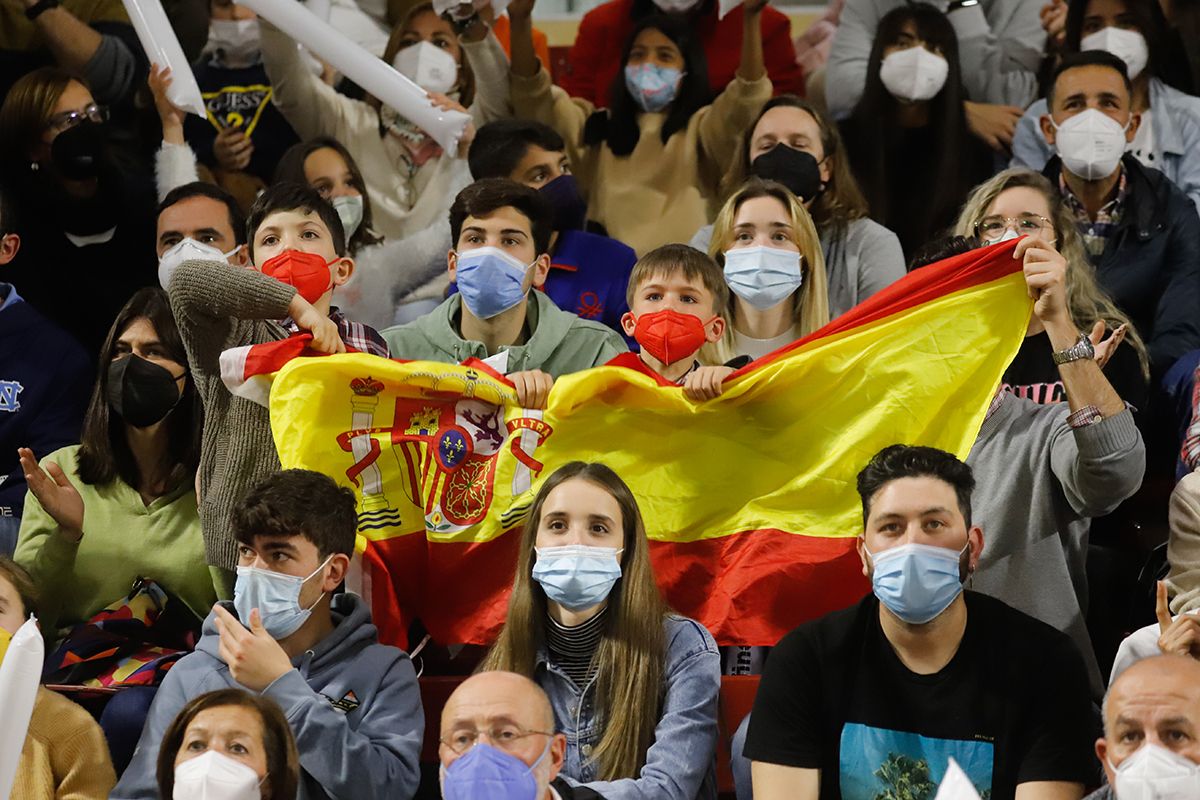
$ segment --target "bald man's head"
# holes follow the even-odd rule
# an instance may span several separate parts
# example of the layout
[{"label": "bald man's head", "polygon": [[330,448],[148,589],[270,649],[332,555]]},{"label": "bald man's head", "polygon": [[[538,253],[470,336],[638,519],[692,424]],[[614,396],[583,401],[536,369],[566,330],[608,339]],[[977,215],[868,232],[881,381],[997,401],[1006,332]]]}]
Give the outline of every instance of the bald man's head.
[{"label": "bald man's head", "polygon": [[1145,659],[1136,663],[1121,674],[1109,689],[1104,702],[1104,718],[1105,736],[1096,742],[1096,751],[1108,775],[1110,784],[1115,785],[1115,768],[1146,744],[1155,744],[1200,765],[1200,661],[1184,656],[1168,655]]},{"label": "bald man's head", "polygon": [[[565,735],[557,734],[552,706],[545,692],[530,678],[511,672],[491,671],[476,674],[463,682],[446,701],[441,718],[439,756],[444,770],[466,755],[475,743],[485,743],[517,758],[533,769],[539,785],[539,797],[549,798],[549,784],[557,775],[563,764],[566,746]],[[443,781],[453,778],[444,772]]]}]

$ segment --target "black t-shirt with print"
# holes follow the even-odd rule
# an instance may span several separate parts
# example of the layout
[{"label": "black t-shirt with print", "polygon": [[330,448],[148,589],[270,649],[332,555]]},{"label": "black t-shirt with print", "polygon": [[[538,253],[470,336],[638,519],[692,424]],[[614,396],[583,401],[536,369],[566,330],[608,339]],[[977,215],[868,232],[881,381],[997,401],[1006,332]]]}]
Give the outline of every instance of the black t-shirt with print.
[{"label": "black t-shirt with print", "polygon": [[[1015,394],[1041,404],[1066,402],[1066,394],[1060,373],[1052,358],[1053,350],[1048,334],[1042,332],[1025,338],[1019,350],[1003,376],[1003,383]],[[1120,344],[1104,368],[1104,374],[1122,399],[1140,411],[1146,408],[1148,387],[1135,349],[1128,342]]]},{"label": "black t-shirt with print", "polygon": [[769,656],[753,710],[744,754],[752,760],[793,767],[821,769],[821,800],[874,800],[880,797],[933,798],[951,756],[962,766],[985,800],[1013,799],[1017,784],[1033,781],[1090,782],[1095,776],[1093,717],[1084,662],[1069,637],[991,597],[966,591],[968,619],[962,643],[951,661],[937,674],[918,675],[905,668],[881,630],[878,600],[871,594],[855,606],[801,626],[784,637]]}]

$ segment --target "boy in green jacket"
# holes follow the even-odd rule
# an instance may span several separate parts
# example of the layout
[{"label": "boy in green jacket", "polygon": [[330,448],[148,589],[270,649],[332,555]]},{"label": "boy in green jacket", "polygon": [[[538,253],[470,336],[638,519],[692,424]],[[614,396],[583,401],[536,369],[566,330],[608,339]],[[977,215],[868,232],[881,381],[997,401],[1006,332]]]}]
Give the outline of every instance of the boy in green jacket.
[{"label": "boy in green jacket", "polygon": [[478,181],[460,192],[450,210],[450,224],[455,247],[447,256],[450,280],[456,283],[459,291],[421,319],[381,331],[394,358],[459,363],[470,358],[482,359],[512,382],[522,405],[527,408],[543,408],[555,377],[603,364],[628,348],[618,334],[607,327],[561,310],[544,294],[530,289],[543,282],[551,262],[548,253],[553,223],[553,211],[536,191],[508,179],[496,178]]}]

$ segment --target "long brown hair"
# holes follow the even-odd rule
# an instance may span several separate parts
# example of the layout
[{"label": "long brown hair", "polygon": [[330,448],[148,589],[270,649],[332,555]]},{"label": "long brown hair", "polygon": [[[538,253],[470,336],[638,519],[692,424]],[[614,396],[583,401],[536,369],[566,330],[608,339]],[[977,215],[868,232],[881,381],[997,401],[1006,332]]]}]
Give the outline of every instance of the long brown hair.
[{"label": "long brown hair", "polygon": [[[818,233],[811,217],[797,197],[781,184],[752,176],[739,191],[727,200],[714,222],[709,253],[718,264],[724,266],[724,254],[733,243],[736,215],[746,201],[757,198],[770,197],[780,202],[788,212],[793,237],[802,257],[803,282],[800,289],[793,293],[795,339],[800,339],[829,323],[828,285],[824,259]],[[734,352],[735,345],[736,297],[731,291],[724,309],[719,310],[727,323],[722,338],[715,343],[705,345],[699,357],[702,363],[716,365],[725,363],[738,354]]]},{"label": "long brown hair", "polygon": [[[393,27],[382,57],[387,64],[391,65],[395,56],[403,47],[402,38],[410,22],[421,14],[426,13],[438,16],[431,2],[421,2],[411,8],[400,22]],[[469,109],[473,103],[475,92],[475,79],[466,51],[460,47],[460,59],[458,67],[458,81],[459,103],[465,108]],[[382,102],[371,96],[368,101],[378,109]]]},{"label": "long brown hair", "polygon": [[170,724],[162,740],[157,762],[156,774],[161,798],[172,798],[174,783],[175,761],[188,727],[198,714],[205,710],[222,707],[244,707],[258,714],[263,728],[263,745],[267,761],[266,787],[270,790],[263,796],[269,800],[295,800],[299,781],[299,758],[294,738],[286,718],[280,708],[272,699],[234,688],[227,688],[200,695],[186,704]]},{"label": "long brown hair", "polygon": [[0,175],[11,178],[23,172],[28,166],[31,150],[40,140],[55,106],[72,81],[87,85],[66,71],[53,67],[44,67],[29,72],[13,84],[0,108]]},{"label": "long brown hair", "polygon": [[787,107],[799,109],[812,117],[818,127],[823,154],[830,167],[830,177],[821,193],[813,200],[808,209],[814,223],[820,230],[830,226],[837,230],[844,229],[848,222],[868,216],[868,205],[851,170],[842,139],[837,127],[824,111],[815,105],[794,95],[782,94],[766,102],[753,122],[745,129],[732,167],[722,182],[723,196],[729,197],[740,188],[751,175],[751,160],[750,155],[755,129],[764,116],[774,108]]},{"label": "long brown hair", "polygon": [[[136,320],[143,318],[150,323],[169,358],[186,367],[188,360],[166,293],[160,288],[142,288],[135,293],[118,314],[102,346],[98,363],[98,376],[84,421],[77,461],[80,480],[89,485],[104,485],[118,478],[134,488],[139,488],[141,476],[126,437],[124,421],[110,409],[108,398],[108,367],[114,358],[119,337]],[[189,374],[179,401],[163,421],[168,427],[168,453],[173,469],[169,479],[172,487],[194,474],[199,464],[203,413],[199,395]]]},{"label": "long brown hair", "polygon": [[515,577],[505,625],[480,670],[506,670],[533,678],[538,650],[544,643],[544,630],[548,613],[544,589],[532,578],[537,534],[546,497],[557,487],[572,479],[584,480],[610,493],[621,509],[624,549],[621,559],[621,575],[609,595],[606,627],[596,653],[596,710],[604,732],[589,758],[596,763],[599,780],[613,780],[638,777],[645,760],[661,712],[666,641],[663,618],[669,612],[655,581],[643,521],[631,490],[612,469],[602,464],[575,461],[561,467],[545,480],[535,499],[521,536]]},{"label": "long brown hair", "polygon": [[974,188],[963,207],[955,227],[955,234],[969,237],[978,235],[977,227],[986,215],[987,210],[1001,193],[1011,188],[1031,188],[1043,196],[1049,209],[1056,239],[1055,246],[1067,262],[1066,283],[1067,301],[1072,320],[1079,331],[1089,332],[1097,321],[1103,320],[1110,331],[1126,324],[1126,341],[1137,353],[1144,379],[1149,380],[1149,358],[1145,344],[1129,317],[1120,311],[1098,282],[1073,218],[1064,201],[1047,178],[1038,172],[1023,168],[1012,168],[1003,171]]},{"label": "long brown hair", "polygon": [[373,231],[373,216],[370,196],[360,169],[348,150],[340,141],[331,136],[319,136],[294,144],[281,156],[273,175],[273,183],[289,182],[310,185],[305,172],[305,163],[309,155],[321,149],[331,149],[341,157],[351,175],[351,183],[359,192],[363,202],[363,215],[357,230],[345,240],[350,255],[356,256],[361,248],[378,244],[384,239]]}]

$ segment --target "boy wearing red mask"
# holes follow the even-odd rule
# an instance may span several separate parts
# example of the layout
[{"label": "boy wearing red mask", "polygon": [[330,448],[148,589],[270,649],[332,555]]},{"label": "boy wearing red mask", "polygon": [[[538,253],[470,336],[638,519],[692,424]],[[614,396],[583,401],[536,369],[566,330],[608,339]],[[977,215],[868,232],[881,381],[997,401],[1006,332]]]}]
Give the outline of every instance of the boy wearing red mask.
[{"label": "boy wearing red mask", "polygon": [[250,485],[281,468],[271,434],[267,407],[231,394],[221,380],[220,354],[227,349],[280,340],[300,331],[313,334],[312,349],[333,354],[351,349],[388,357],[388,347],[376,330],[348,320],[331,304],[334,289],[349,280],[355,264],[347,255],[344,232],[337,212],[310,187],[282,182],[266,189],[252,205],[246,227],[253,269],[236,268],[223,261],[185,261],[173,272],[167,290],[206,414],[197,482],[201,523],[208,564],[214,568],[214,581],[223,600],[232,596],[233,573],[238,563],[237,545],[230,533],[232,510]]},{"label": "boy wearing red mask", "polygon": [[611,360],[607,365],[624,366],[654,377],[662,384],[683,386],[685,396],[693,400],[712,399],[722,393],[722,380],[734,371],[730,366],[704,367],[695,357],[703,345],[718,342],[727,324],[719,310],[727,307],[728,289],[721,268],[707,255],[687,245],[668,244],[651,251],[638,260],[631,274],[626,295],[630,311],[622,317],[621,323],[626,335],[634,338],[640,346],[640,354],[623,354]]}]

